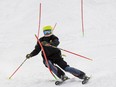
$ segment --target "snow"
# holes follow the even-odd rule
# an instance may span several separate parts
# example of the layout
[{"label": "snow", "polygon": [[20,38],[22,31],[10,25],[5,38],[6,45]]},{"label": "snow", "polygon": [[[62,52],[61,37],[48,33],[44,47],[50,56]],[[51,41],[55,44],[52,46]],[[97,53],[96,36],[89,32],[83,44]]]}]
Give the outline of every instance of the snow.
[{"label": "snow", "polygon": [[[93,59],[93,62],[76,56],[62,51],[66,56],[64,59],[68,62],[69,65],[79,69],[85,72],[92,77],[88,84],[84,85],[81,84],[81,80],[75,77],[68,73],[66,73],[71,79],[64,84],[60,87],[71,87],[69,86],[78,87],[116,87],[116,58],[115,51],[116,53],[116,39],[115,41],[116,33],[116,9],[115,11],[116,5],[116,0],[84,0],[84,16],[85,34],[83,38],[81,27],[80,0],[66,0],[68,1],[62,0],[0,0],[0,60],[1,58],[0,65],[0,87],[56,87],[54,78],[52,76],[49,72],[47,68],[43,65],[41,56],[40,54],[26,61],[22,66],[15,74],[10,80],[9,77],[25,59],[26,54],[30,53],[34,48],[36,41],[34,34],[37,34],[38,29],[39,9],[39,4],[42,3],[42,14],[41,29],[45,25],[50,25],[54,26],[56,22],[57,24],[53,34],[57,35],[60,39],[61,43],[60,43],[59,47],[79,54],[86,56]],[[43,36],[42,29],[40,31],[40,36]]]}]

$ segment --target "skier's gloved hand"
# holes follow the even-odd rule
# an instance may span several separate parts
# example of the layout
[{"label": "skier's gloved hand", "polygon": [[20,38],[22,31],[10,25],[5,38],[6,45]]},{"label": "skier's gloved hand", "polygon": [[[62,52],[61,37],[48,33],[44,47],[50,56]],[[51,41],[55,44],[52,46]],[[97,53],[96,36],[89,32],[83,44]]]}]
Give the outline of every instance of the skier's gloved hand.
[{"label": "skier's gloved hand", "polygon": [[42,41],[41,44],[45,46],[45,45],[49,43],[45,41]]},{"label": "skier's gloved hand", "polygon": [[43,41],[40,43],[44,46],[50,46],[50,43],[46,42],[47,41]]},{"label": "skier's gloved hand", "polygon": [[31,54],[27,54],[26,57],[28,60],[31,56],[32,58]]}]

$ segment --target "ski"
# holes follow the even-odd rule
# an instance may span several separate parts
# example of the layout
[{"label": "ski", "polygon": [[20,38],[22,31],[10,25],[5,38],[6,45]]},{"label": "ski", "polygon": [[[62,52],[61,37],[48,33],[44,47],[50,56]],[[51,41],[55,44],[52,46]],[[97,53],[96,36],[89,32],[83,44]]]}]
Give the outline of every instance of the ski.
[{"label": "ski", "polygon": [[[91,77],[86,77],[82,82],[83,86],[85,84],[87,84]],[[57,81],[56,80],[55,85],[60,85],[64,83],[65,81],[69,79],[69,78],[65,80]]]}]

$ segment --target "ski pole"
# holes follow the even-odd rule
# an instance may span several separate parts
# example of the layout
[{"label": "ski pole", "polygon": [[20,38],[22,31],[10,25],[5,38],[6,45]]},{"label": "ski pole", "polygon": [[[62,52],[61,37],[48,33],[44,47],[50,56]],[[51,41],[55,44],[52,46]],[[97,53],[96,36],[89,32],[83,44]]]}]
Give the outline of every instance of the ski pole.
[{"label": "ski pole", "polygon": [[12,77],[19,69],[25,62],[27,59],[25,59],[21,64],[13,73],[9,78],[10,80]]},{"label": "ski pole", "polygon": [[57,24],[57,22],[54,26],[52,31],[54,31],[55,28]]}]

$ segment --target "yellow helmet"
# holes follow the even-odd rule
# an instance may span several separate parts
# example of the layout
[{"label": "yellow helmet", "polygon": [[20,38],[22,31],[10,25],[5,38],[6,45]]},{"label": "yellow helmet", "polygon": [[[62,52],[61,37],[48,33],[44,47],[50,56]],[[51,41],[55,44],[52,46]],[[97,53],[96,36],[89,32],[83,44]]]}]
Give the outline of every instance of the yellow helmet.
[{"label": "yellow helmet", "polygon": [[43,31],[52,30],[53,29],[52,26],[48,25],[48,26],[43,27]]}]

